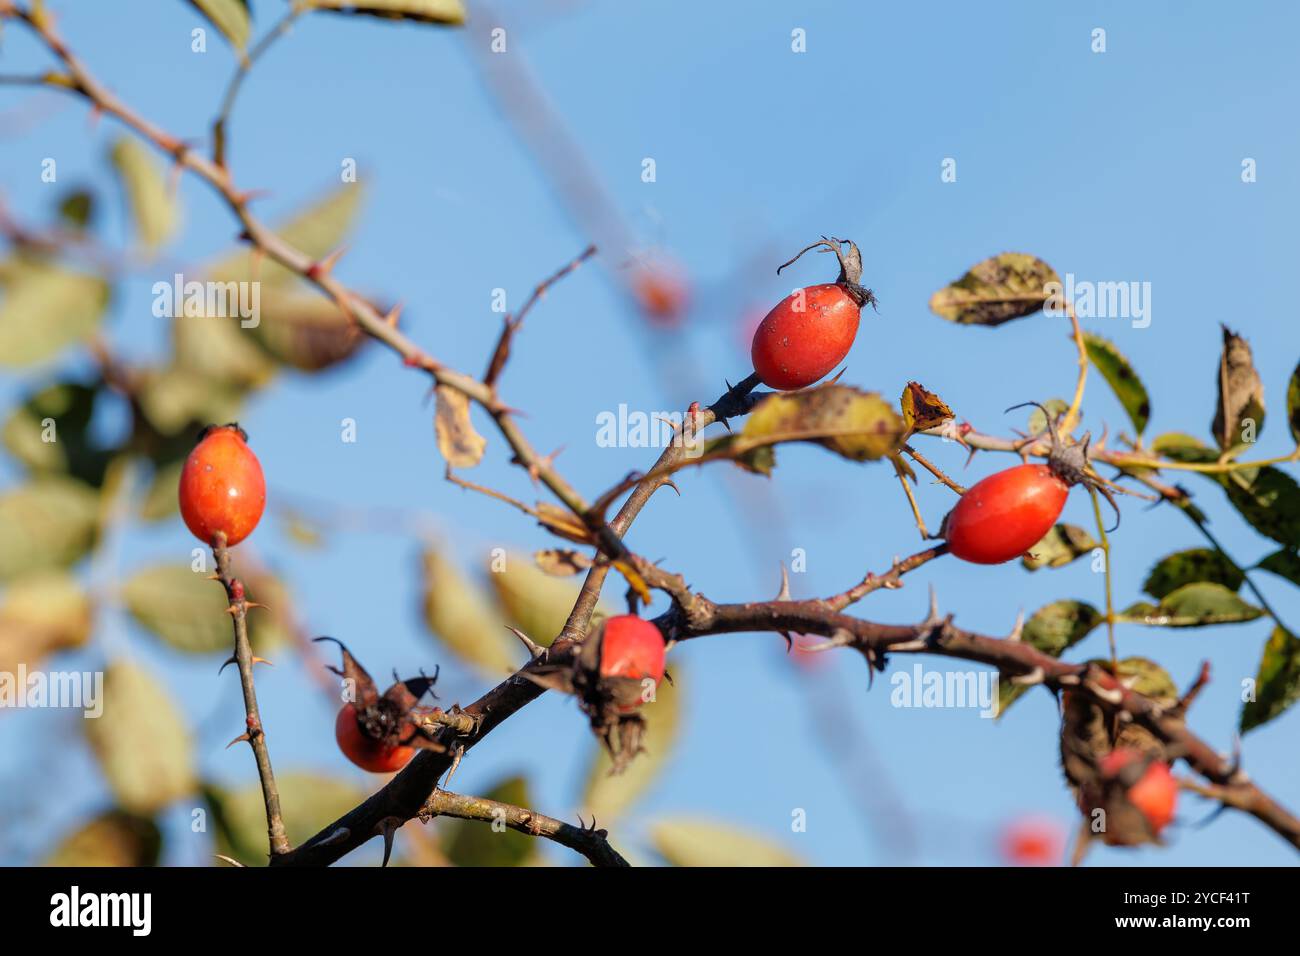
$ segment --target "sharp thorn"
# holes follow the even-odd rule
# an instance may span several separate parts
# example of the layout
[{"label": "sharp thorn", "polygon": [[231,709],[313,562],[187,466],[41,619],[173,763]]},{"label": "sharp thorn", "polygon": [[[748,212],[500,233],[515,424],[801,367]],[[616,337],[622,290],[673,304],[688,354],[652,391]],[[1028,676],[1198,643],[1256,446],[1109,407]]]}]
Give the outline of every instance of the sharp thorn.
[{"label": "sharp thorn", "polygon": [[788,573],[783,561],[780,563],[781,579],[781,585],[775,600],[780,601],[787,601],[791,599]]},{"label": "sharp thorn", "polygon": [[242,741],[251,742],[250,733],[245,732],[228,743],[225,749],[228,749],[235,744]]}]

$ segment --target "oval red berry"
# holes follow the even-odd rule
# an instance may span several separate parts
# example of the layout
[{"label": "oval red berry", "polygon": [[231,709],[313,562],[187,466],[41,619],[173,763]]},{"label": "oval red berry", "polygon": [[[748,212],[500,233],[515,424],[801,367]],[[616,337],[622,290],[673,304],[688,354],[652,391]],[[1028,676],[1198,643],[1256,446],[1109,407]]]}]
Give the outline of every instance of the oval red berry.
[{"label": "oval red berry", "polygon": [[265,506],[265,481],[259,461],[236,426],[224,426],[210,430],[194,448],[186,460],[180,477],[178,493],[181,514],[188,528],[205,544],[212,545],[217,532],[224,532],[228,547],[243,541],[257,526]]},{"label": "oval red berry", "polygon": [[946,537],[951,553],[964,560],[982,564],[1003,563],[1022,555],[1045,536],[1061,515],[1070,487],[1043,464],[1025,464],[991,475],[972,486],[949,514],[946,523]]}]

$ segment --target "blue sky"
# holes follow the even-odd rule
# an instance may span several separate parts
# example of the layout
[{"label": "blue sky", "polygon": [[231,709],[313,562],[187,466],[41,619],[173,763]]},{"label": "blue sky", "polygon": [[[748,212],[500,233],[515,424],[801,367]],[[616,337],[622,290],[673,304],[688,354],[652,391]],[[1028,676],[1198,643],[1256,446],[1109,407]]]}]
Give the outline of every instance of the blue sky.
[{"label": "blue sky", "polygon": [[[1153,396],[1150,436],[1177,429],[1209,439],[1221,321],[1248,336],[1274,412],[1256,451],[1261,458],[1290,450],[1279,408],[1298,354],[1290,301],[1300,133],[1285,118],[1300,86],[1291,62],[1298,15],[1290,6],[1199,3],[994,4],[554,3],[503,2],[475,26],[500,21],[641,241],[668,250],[692,277],[696,306],[681,331],[650,330],[609,279],[620,255],[565,279],[530,316],[503,382],[506,401],[527,409],[526,432],[590,496],[652,459],[652,450],[597,447],[595,416],[619,406],[658,411],[710,400],[750,370],[742,326],[798,284],[830,281],[826,259],[806,259],[778,279],[773,268],[822,232],[856,239],[881,312],[864,318],[844,379],[894,397],[911,378],[925,383],[981,430],[1002,432],[1022,422],[1001,409],[1072,389],[1075,357],[1062,321],[1034,317],[994,330],[951,326],[927,310],[929,295],[980,259],[1004,250],[1028,251],[1083,280],[1151,282],[1152,324],[1140,330],[1117,318],[1087,322],[1129,356]],[[590,241],[500,115],[464,49],[472,34],[320,15],[300,23],[251,75],[233,121],[231,163],[240,185],[272,191],[256,208],[272,220],[329,189],[345,156],[357,159],[368,202],[338,274],[355,286],[405,301],[405,330],[441,361],[477,373],[499,330],[490,294],[505,287],[513,303]],[[654,820],[689,813],[735,821],[822,865],[899,862],[882,837],[905,825],[919,836],[907,863],[994,863],[997,827],[1027,813],[1075,821],[1057,766],[1055,703],[1040,690],[995,725],[968,710],[896,710],[881,682],[868,694],[863,661],[846,652],[801,678],[774,636],[735,635],[691,642],[669,658],[688,675],[688,728],[664,777],[614,830],[615,844],[635,850]],[[691,472],[647,509],[629,541],[719,601],[775,594],[778,564],[803,547],[808,570],[791,581],[796,597],[834,593],[918,546],[917,532],[888,465],[853,466],[812,447],[785,447],[773,479]],[[422,379],[375,346],[345,370],[317,378],[283,375],[242,416],[276,496],[427,512],[469,562],[498,546],[531,551],[553,542],[518,513],[443,483]],[[394,534],[339,533],[321,553],[295,549],[272,514],[257,535],[258,553],[290,581],[309,629],[345,638],[376,673],[448,664],[446,690],[466,703],[487,686],[425,635],[418,619],[416,542]],[[228,49],[215,37],[202,56],[189,50],[197,15],[182,2],[63,2],[53,4],[68,42],[126,101],[180,136],[204,137],[232,66]],[[861,615],[890,622],[920,619],[930,582],[962,626],[1005,634],[1017,614],[1063,597],[1102,601],[1102,581],[1084,562],[1042,573],[946,560],[860,605]],[[569,703],[546,698],[497,730],[460,768],[455,786],[471,793],[516,770],[533,778],[540,811],[571,818],[592,741]],[[0,150],[5,199],[23,217],[44,213],[54,193],[38,179],[43,157],[58,157],[61,182],[106,182],[104,149],[117,130],[68,98],[4,90],[0,112],[38,108],[43,120]],[[1233,744],[1240,678],[1252,676],[1270,626],[1265,622],[1190,631],[1120,628],[1120,654],[1154,656],[1185,686],[1208,657],[1216,677],[1191,713],[1194,729],[1225,751]],[[0,720],[0,779],[23,784],[35,755],[47,796],[18,849],[35,853],[74,815],[105,800],[88,755],[57,716],[29,711]],[[100,661],[111,645],[168,674],[201,736],[204,773],[227,783],[254,780],[247,753],[220,749],[242,720],[234,679],[215,680],[210,660],[181,659],[117,618],[110,638],[77,659]],[[257,677],[275,765],[352,773],[332,744],[332,716],[299,667],[282,665]],[[1181,826],[1166,851],[1094,851],[1094,864],[1293,864],[1294,851],[1251,819],[1228,813],[1204,830]],[[1135,601],[1145,572],[1163,554],[1203,543],[1181,515],[1130,500],[1113,546],[1118,603]],[[1285,805],[1300,807],[1295,710],[1246,738],[1246,768]],[[124,283],[107,332],[126,356],[158,355],[166,332],[148,309],[159,271]],[[198,263],[225,249],[237,231],[228,213],[197,181],[185,179],[186,224],[173,258]],[[1229,553],[1248,564],[1274,549],[1234,516],[1213,484],[1191,483]],[[176,522],[131,530],[121,541],[120,566],[186,556],[193,542]],[[533,493],[493,433],[476,479],[525,497]],[[922,450],[968,483],[1010,462],[933,443]],[[1087,428],[1127,427],[1119,406],[1094,376],[1084,405]],[[1257,580],[1282,617],[1300,628],[1300,597],[1264,573]],[[42,61],[18,30],[6,36],[3,70],[21,72]],[[831,753],[817,743],[810,699],[835,703],[829,730],[849,751]],[[951,504],[951,492],[923,481],[917,495],[932,528]],[[178,807],[172,860],[201,862]],[[0,382],[5,404],[51,370]],[[1087,497],[1075,492],[1064,519],[1091,527]],[[256,23],[265,30],[284,5],[259,0]],[[1102,656],[1106,637],[1096,631],[1075,655]],[[339,443],[341,418],[358,420],[357,444]],[[1187,798],[1180,817],[1191,824],[1211,809]],[[790,833],[791,809],[807,809],[807,833]],[[793,28],[806,29],[807,53],[790,52]],[[957,182],[940,182],[943,159],[957,160]],[[656,159],[657,182],[641,182],[643,158]],[[1258,182],[1240,181],[1246,157],[1257,160]],[[1106,29],[1107,52],[1090,52],[1095,27]]]}]

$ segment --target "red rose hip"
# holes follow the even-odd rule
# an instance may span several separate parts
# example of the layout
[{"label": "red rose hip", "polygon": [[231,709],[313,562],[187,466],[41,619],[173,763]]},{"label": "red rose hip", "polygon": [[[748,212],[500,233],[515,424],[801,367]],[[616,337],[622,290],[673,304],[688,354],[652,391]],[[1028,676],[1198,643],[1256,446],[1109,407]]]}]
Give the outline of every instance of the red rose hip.
[{"label": "red rose hip", "polygon": [[1049,532],[1061,515],[1070,487],[1045,464],[1025,464],[991,475],[968,489],[946,519],[945,532],[950,552],[960,559],[981,564],[996,564],[1012,560],[1026,552]]},{"label": "red rose hip", "polygon": [[989,476],[968,489],[944,520],[939,536],[946,539],[949,551],[960,559],[979,564],[995,564],[1007,562],[1025,553],[1051,530],[1061,514],[1071,486],[1082,484],[1104,496],[1115,510],[1118,519],[1119,509],[1103,481],[1090,472],[1088,458],[1088,434],[1077,444],[1064,445],[1057,433],[1054,419],[1042,405],[1032,402],[1044,414],[1051,443],[1046,464],[1023,464]]},{"label": "red rose hip", "polygon": [[860,252],[852,241],[824,237],[821,241],[808,247],[778,269],[778,273],[812,248],[835,252],[840,262],[840,275],[835,283],[810,286],[796,291],[776,305],[759,324],[752,341],[751,355],[755,370],[764,385],[781,390],[797,389],[813,384],[831,371],[845,358],[856,337],[862,305],[876,302],[874,293],[858,284],[862,273]]},{"label": "red rose hip", "polygon": [[265,507],[265,484],[260,462],[248,446],[246,434],[235,424],[206,428],[184,464],[179,483],[179,503],[182,516],[188,528],[205,544],[211,545],[219,532],[225,533],[227,546],[236,545],[247,537],[257,525]]}]

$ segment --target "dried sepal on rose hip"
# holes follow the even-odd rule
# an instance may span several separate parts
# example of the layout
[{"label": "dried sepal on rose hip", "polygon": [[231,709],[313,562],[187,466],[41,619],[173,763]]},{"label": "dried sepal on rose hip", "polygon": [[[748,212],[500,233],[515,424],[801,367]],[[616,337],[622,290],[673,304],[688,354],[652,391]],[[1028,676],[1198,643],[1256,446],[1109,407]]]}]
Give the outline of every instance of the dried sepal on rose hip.
[{"label": "dried sepal on rose hip", "polygon": [[1023,464],[993,474],[971,486],[944,519],[938,537],[946,539],[949,551],[962,560],[980,564],[999,564],[1015,559],[1027,552],[1049,532],[1059,519],[1071,488],[1080,484],[1095,489],[1104,496],[1115,510],[1118,524],[1119,509],[1109,489],[1091,473],[1088,460],[1088,433],[1079,444],[1064,444],[1058,434],[1052,415],[1040,403],[1030,402],[1009,409],[1033,406],[1042,410],[1047,419],[1050,447],[1046,464]]},{"label": "dried sepal on rose hip", "polygon": [[247,538],[259,523],[265,507],[265,481],[259,461],[247,444],[247,433],[235,423],[204,428],[184,464],[178,485],[178,497],[181,514],[188,528],[206,545],[215,545],[218,534],[224,534],[226,546],[233,546]]},{"label": "dried sepal on rose hip", "polygon": [[444,753],[447,748],[436,739],[442,725],[427,719],[439,709],[420,706],[419,701],[427,694],[431,694],[438,672],[432,677],[423,674],[404,680],[399,679],[381,695],[369,674],[356,660],[343,643],[332,637],[319,637],[316,641],[331,641],[339,646],[342,656],[342,668],[327,667],[334,673],[344,679],[347,699],[338,713],[335,724],[336,740],[341,751],[358,767],[376,773],[390,773],[402,769],[420,748]]},{"label": "dried sepal on rose hip", "polygon": [[563,665],[543,665],[526,672],[525,676],[542,686],[574,695],[610,754],[614,764],[613,773],[621,772],[642,749],[645,722],[638,712],[642,705],[653,700],[654,691],[666,676],[665,665],[666,646],[661,632],[650,622],[631,614],[609,617],[591,632],[573,661]]},{"label": "dried sepal on rose hip", "polygon": [[817,249],[835,254],[841,266],[836,282],[811,286],[797,290],[777,304],[760,322],[753,337],[751,355],[755,371],[765,385],[778,390],[793,390],[811,385],[829,373],[846,357],[856,337],[862,307],[877,304],[875,293],[861,285],[862,269],[860,250],[852,241],[824,236],[778,268],[778,274],[810,250]]}]

